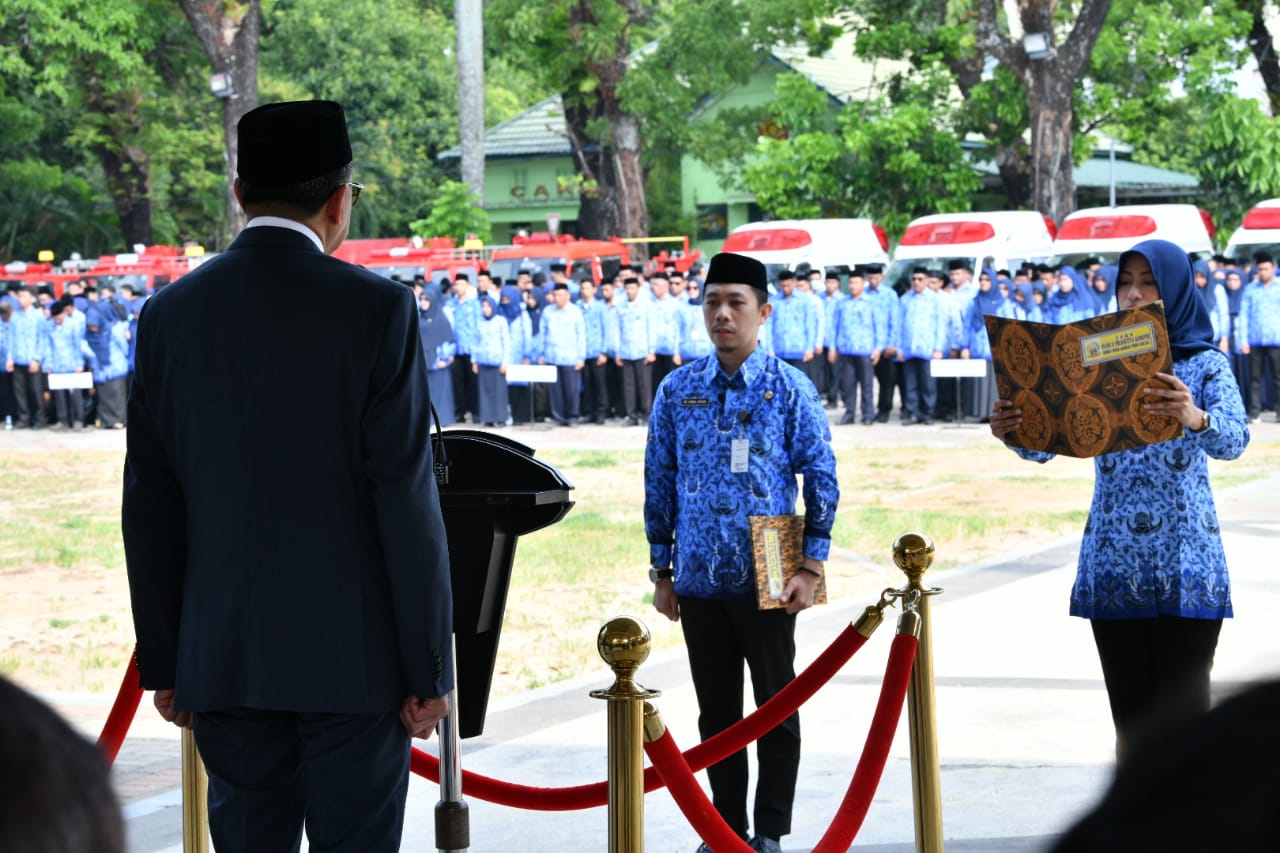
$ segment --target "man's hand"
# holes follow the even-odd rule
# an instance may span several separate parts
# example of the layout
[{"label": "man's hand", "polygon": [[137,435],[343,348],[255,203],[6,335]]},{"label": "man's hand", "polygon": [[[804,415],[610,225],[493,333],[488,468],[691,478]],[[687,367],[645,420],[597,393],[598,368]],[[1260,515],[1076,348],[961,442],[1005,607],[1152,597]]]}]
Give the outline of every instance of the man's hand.
[{"label": "man's hand", "polygon": [[674,622],[679,621],[679,612],[678,597],[674,590],[673,580],[662,580],[655,583],[654,596],[654,605],[656,610],[666,616],[669,620]]},{"label": "man's hand", "polygon": [[175,711],[174,706],[175,691],[171,689],[155,691],[153,699],[155,708],[163,719],[181,728],[192,728],[195,716],[190,712]]},{"label": "man's hand", "polygon": [[[786,604],[786,610],[788,614],[795,614],[813,605],[816,587],[819,577],[807,571],[797,571],[795,575],[789,580],[783,592],[782,599]],[[806,558],[804,562],[805,567],[820,573],[823,571],[823,562]]]},{"label": "man's hand", "polygon": [[437,723],[447,715],[448,709],[447,699],[443,697],[424,699],[414,696],[408,696],[403,701],[400,717],[408,735],[415,738],[429,738]]}]

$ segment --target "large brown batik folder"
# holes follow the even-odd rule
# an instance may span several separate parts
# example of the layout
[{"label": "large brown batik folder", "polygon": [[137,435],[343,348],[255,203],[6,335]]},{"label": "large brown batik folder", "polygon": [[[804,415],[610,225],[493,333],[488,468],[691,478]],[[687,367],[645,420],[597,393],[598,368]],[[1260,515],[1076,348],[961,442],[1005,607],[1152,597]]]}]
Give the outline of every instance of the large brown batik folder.
[{"label": "large brown batik folder", "polygon": [[1144,411],[1144,387],[1170,387],[1156,373],[1174,373],[1162,301],[1062,325],[1028,322],[988,315],[984,317],[991,343],[999,398],[1011,401],[1022,410],[1023,424],[1006,438],[1010,446],[1085,458],[1178,438],[1184,434],[1182,424],[1174,418]]}]

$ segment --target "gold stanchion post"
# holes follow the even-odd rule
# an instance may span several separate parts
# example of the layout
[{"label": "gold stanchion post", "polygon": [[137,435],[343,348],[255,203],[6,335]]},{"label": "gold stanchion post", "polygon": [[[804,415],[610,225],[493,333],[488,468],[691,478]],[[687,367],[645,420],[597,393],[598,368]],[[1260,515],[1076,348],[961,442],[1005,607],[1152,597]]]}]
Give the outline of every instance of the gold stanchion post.
[{"label": "gold stanchion post", "polygon": [[929,596],[941,591],[925,588],[922,583],[923,575],[933,561],[934,545],[928,536],[920,533],[903,533],[893,544],[894,563],[907,575],[908,581],[905,596],[914,598],[920,618],[918,647],[908,698],[916,848],[921,853],[943,853],[943,839],[940,776],[937,736],[933,662],[931,644],[932,625],[930,615]]},{"label": "gold stanchion post", "polygon": [[652,638],[646,626],[635,617],[621,616],[611,620],[599,630],[597,648],[602,658],[613,670],[615,681],[609,689],[592,691],[590,696],[608,701],[608,853],[644,853],[644,775],[643,730],[645,701],[661,695],[659,691],[647,690],[634,681],[636,669],[648,658]]},{"label": "gold stanchion post", "polygon": [[183,729],[181,738],[182,753],[183,853],[210,853],[207,806],[208,800],[208,778],[191,729]]}]

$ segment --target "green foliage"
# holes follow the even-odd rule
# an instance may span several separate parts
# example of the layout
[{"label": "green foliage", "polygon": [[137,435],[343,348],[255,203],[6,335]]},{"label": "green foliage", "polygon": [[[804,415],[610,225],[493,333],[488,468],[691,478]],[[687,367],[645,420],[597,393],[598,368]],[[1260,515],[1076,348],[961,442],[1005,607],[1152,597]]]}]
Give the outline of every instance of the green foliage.
[{"label": "green foliage", "polygon": [[451,180],[444,180],[438,186],[427,217],[413,221],[409,227],[414,234],[426,237],[448,236],[454,238],[459,245],[471,234],[488,243],[492,237],[487,215],[479,202],[474,196],[468,184]]},{"label": "green foliage", "polygon": [[1264,115],[1257,101],[1232,95],[1220,97],[1202,122],[1190,132],[1189,149],[1195,165],[1195,170],[1202,183],[1203,201],[1226,234],[1240,223],[1245,213],[1257,200],[1280,196],[1280,128],[1274,119]]},{"label": "green foliage", "polygon": [[970,195],[981,188],[981,178],[972,167],[955,132],[939,121],[939,98],[946,93],[929,81],[911,91],[909,99],[893,104],[886,99],[847,105],[837,115],[838,132],[830,132],[824,94],[797,73],[779,76],[776,109],[789,131],[786,139],[763,138],[758,142],[757,159],[745,169],[745,182],[763,208],[782,218],[871,216],[893,233],[900,233],[911,219],[924,213],[970,209]]}]

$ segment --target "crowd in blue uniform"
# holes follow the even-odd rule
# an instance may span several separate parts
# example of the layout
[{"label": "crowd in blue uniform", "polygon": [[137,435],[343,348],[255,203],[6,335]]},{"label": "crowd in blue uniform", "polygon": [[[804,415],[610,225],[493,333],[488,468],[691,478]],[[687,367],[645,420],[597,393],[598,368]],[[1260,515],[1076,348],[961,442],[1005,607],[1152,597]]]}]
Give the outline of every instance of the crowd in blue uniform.
[{"label": "crowd in blue uniform", "polygon": [[[414,284],[423,302],[423,340],[436,371],[450,371],[432,390],[443,425],[469,421],[489,426],[536,422],[645,425],[660,382],[674,367],[712,352],[702,315],[702,283],[697,265],[686,276],[672,267],[648,275],[635,266],[597,284],[567,280],[563,267],[554,266],[550,278],[523,272],[506,284],[482,273],[474,284],[466,276],[432,285]],[[956,260],[945,270],[915,268],[902,294],[887,285],[881,265],[824,270],[805,267],[779,272],[771,283],[773,312],[759,333],[761,349],[799,368],[813,383],[842,425],[888,423],[898,395],[901,422],[910,425],[957,420],[986,422],[996,391],[984,315],[1061,324],[1116,310],[1116,267],[1089,259],[1077,267],[1027,264],[1016,271],[971,268]],[[1261,254],[1245,269],[1220,256],[1195,263],[1197,292],[1210,311],[1219,348],[1228,353],[1251,418],[1276,407],[1280,359],[1280,290],[1271,286],[1276,266],[1271,258]],[[493,376],[500,364],[553,364],[554,382],[482,381],[486,370]],[[951,358],[985,361],[985,375],[955,380],[935,378],[932,361]],[[506,320],[509,344],[499,351],[484,323]],[[486,350],[478,374],[471,355],[478,345]],[[490,320],[477,320],[487,299],[494,304]],[[450,322],[451,338],[439,335],[439,317]]]},{"label": "crowd in blue uniform", "polygon": [[[107,429],[125,429],[128,381],[132,371],[136,320],[147,297],[126,285],[117,290],[111,283],[71,282],[58,298],[47,288],[36,289],[14,285],[0,299],[0,409],[7,429],[82,429],[88,424]],[[66,376],[87,373],[88,381],[77,383]],[[88,387],[64,387],[80,383]]]},{"label": "crowd in blue uniform", "polygon": [[[571,281],[562,266],[553,264],[550,281],[537,272],[521,272],[513,282],[495,281],[487,275],[413,284],[420,301],[420,329],[431,367],[432,394],[442,425],[466,422],[491,426],[534,422],[645,425],[660,381],[677,366],[713,351],[702,316],[702,282],[697,264],[685,275],[671,267],[648,275],[635,266],[599,283]],[[1115,310],[1116,267],[1088,260],[1080,268],[1027,265],[1016,271],[982,269],[976,274],[960,261],[947,270],[914,269],[903,294],[886,285],[880,265],[836,270],[783,270],[773,283],[773,313],[761,331],[761,348],[802,370],[816,386],[830,410],[844,408],[839,424],[889,422],[897,390],[903,424],[986,420],[995,389],[984,314],[1060,325]],[[137,317],[148,295],[106,283],[71,283],[58,299],[48,290],[14,286],[0,298],[0,412],[12,428],[123,428]],[[1280,288],[1274,287],[1275,261],[1261,253],[1243,267],[1220,256],[1194,262],[1197,292],[1209,311],[1220,350],[1227,353],[1251,420],[1276,409],[1280,391]],[[936,380],[929,362],[945,357],[987,361],[986,378]],[[504,376],[511,363],[554,366],[554,381],[529,383]],[[92,389],[50,391],[50,374],[91,373]]]}]

